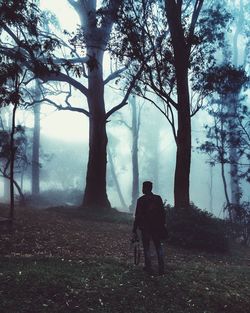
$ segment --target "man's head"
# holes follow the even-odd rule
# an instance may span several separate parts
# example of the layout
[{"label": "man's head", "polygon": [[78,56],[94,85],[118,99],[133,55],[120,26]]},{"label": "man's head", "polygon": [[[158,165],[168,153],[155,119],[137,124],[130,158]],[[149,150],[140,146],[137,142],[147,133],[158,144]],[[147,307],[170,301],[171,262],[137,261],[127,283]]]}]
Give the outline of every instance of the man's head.
[{"label": "man's head", "polygon": [[143,183],[142,190],[143,194],[149,194],[153,191],[152,190],[153,185],[151,181],[146,181],[144,182]]}]

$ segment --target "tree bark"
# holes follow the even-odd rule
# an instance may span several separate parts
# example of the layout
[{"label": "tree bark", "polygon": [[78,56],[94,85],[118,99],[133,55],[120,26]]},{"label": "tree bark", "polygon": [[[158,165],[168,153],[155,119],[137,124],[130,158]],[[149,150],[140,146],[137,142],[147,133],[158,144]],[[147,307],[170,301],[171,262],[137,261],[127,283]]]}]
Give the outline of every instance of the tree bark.
[{"label": "tree bark", "polygon": [[174,53],[174,63],[176,75],[177,95],[178,124],[177,139],[176,166],[175,171],[174,194],[174,206],[180,208],[186,208],[190,205],[189,190],[189,181],[191,161],[191,128],[190,105],[188,78],[188,68],[190,53],[186,41],[182,24],[181,15],[181,4],[173,0],[165,1],[166,5],[166,10],[168,23],[171,36]]},{"label": "tree bark", "polygon": [[[32,195],[35,196],[39,194],[40,192],[40,172],[39,159],[40,139],[40,103],[38,103],[34,106],[33,110],[34,114],[34,123],[33,136],[32,157]],[[38,87],[37,90],[37,95],[36,100],[40,100],[38,99],[39,97],[40,99]]]},{"label": "tree bark", "polygon": [[79,15],[85,39],[86,51],[86,55],[90,59],[87,61],[88,71],[88,90],[84,90],[87,99],[89,110],[89,156],[87,168],[86,183],[82,206],[84,208],[94,209],[100,212],[111,207],[106,191],[106,177],[107,155],[107,148],[106,117],[104,98],[103,63],[103,54],[106,49],[109,39],[114,20],[114,17],[122,1],[110,1],[107,6],[106,13],[103,15],[101,25],[98,25],[97,8],[97,4],[96,0],[88,0],[90,1],[80,0],[77,1],[67,0],[75,9]]},{"label": "tree bark", "polygon": [[230,175],[231,197],[231,204],[238,206],[240,205],[241,192],[239,174],[238,164],[239,160],[237,143],[239,139],[240,139],[238,134],[237,133],[237,122],[236,124],[237,118],[237,106],[239,94],[231,94],[233,95],[229,95],[228,110],[229,116],[229,130],[228,128],[230,145],[229,151],[230,165]]},{"label": "tree bark", "polygon": [[139,196],[139,175],[138,154],[138,147],[139,129],[139,125],[138,114],[134,95],[130,98],[132,99],[131,103],[132,115],[132,126],[131,130],[132,134],[132,201],[130,207],[130,212],[132,212],[135,210],[136,202]]},{"label": "tree bark", "polygon": [[107,154],[107,142],[108,142],[106,130],[106,116],[104,100],[104,95],[103,72],[102,68],[103,60],[103,50],[96,48],[89,48],[87,54],[94,58],[97,66],[93,68],[89,67],[88,72],[88,96],[87,98],[90,115],[89,122],[89,157],[87,169],[86,186],[82,206],[85,208],[89,208],[96,209],[100,211],[110,208],[110,203],[107,196],[106,189],[106,176]]},{"label": "tree bark", "polygon": [[15,119],[17,107],[17,104],[13,104],[12,123],[10,139],[10,213],[9,214],[11,221],[14,217],[14,204],[15,206],[14,197],[14,170],[15,152],[14,136],[15,132]]},{"label": "tree bark", "polygon": [[[233,144],[239,139],[237,133],[237,126],[235,118],[237,115],[237,109],[239,101],[241,89],[237,92],[228,95],[229,99],[228,104],[228,112],[230,117],[229,122],[230,149],[229,148],[230,164],[230,175],[231,197],[231,204],[236,206],[240,206],[241,194],[241,188],[240,184],[238,164],[239,160],[238,153],[238,148]],[[233,64],[237,67],[239,62],[238,43],[239,35],[242,30],[242,26],[244,22],[243,6],[243,2],[244,1],[240,0],[240,8],[238,18],[236,22],[236,26],[235,31],[233,38],[233,54],[232,58]],[[234,208],[232,214],[232,219],[235,221],[236,215]]]},{"label": "tree bark", "polygon": [[174,199],[175,207],[182,208],[187,208],[190,204],[189,192],[189,188],[190,182],[189,182],[191,162],[191,129],[190,106],[189,100],[188,81],[187,75],[184,70],[183,73],[180,73],[180,79],[177,78],[178,102],[178,124],[177,141],[176,164],[175,170],[174,193]]}]

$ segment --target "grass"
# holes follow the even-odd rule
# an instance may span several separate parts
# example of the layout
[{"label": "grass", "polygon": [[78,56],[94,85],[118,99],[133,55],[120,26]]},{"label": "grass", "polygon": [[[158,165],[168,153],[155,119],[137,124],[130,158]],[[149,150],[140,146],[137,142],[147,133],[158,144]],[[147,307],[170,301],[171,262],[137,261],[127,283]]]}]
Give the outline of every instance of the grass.
[{"label": "grass", "polygon": [[50,258],[46,259],[18,258],[14,259],[2,258],[0,267],[1,283],[0,298],[1,306],[0,313],[45,312],[51,313],[58,312],[105,312],[109,313],[114,312],[139,312],[164,313],[168,312],[179,313],[224,312],[237,313],[246,312],[250,304],[250,289],[249,285],[250,267],[226,266],[207,266],[197,263],[191,263],[175,265],[168,264],[166,276],[158,277],[145,276],[140,268],[110,259],[100,259],[96,258],[76,261]]},{"label": "grass", "polygon": [[127,252],[131,225],[82,219],[58,212],[19,210],[14,229],[12,233],[0,232],[1,237],[0,246],[0,313],[70,313],[77,312],[135,313],[139,312],[162,313],[247,313],[250,307],[250,267],[249,248],[245,248],[236,246],[230,255],[206,254],[167,245],[166,254],[166,274],[162,276],[147,276],[142,270],[142,265],[133,266],[131,256]]}]

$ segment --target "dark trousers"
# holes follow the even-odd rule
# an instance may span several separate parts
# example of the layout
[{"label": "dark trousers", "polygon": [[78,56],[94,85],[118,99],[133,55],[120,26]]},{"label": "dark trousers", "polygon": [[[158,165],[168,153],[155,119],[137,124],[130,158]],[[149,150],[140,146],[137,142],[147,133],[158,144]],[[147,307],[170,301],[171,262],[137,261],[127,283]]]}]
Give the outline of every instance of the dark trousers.
[{"label": "dark trousers", "polygon": [[154,244],[156,251],[158,260],[159,272],[159,273],[163,273],[164,271],[164,258],[163,247],[160,239],[155,236],[143,231],[142,232],[142,240],[144,252],[145,268],[150,271],[151,269],[151,260],[150,245],[150,241],[152,240]]}]

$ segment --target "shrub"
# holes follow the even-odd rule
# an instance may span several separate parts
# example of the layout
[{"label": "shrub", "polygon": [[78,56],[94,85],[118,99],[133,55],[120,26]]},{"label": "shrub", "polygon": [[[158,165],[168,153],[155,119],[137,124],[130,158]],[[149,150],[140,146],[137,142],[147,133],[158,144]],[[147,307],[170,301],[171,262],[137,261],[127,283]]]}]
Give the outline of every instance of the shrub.
[{"label": "shrub", "polygon": [[166,209],[166,213],[167,223],[169,235],[169,242],[182,247],[197,249],[210,252],[226,252],[228,249],[228,239],[226,235],[226,229],[224,221],[214,217],[213,215],[205,211],[199,209],[192,204],[189,208],[181,209],[174,208],[168,206]]}]

